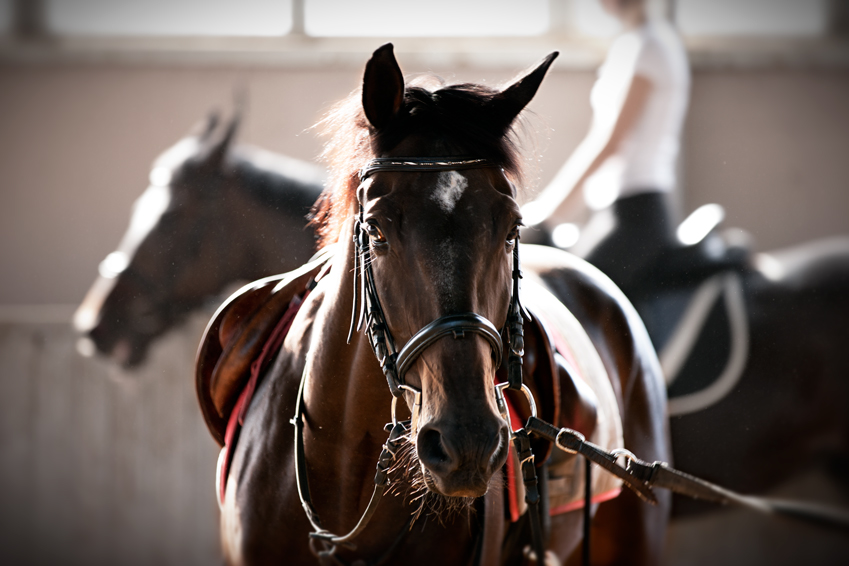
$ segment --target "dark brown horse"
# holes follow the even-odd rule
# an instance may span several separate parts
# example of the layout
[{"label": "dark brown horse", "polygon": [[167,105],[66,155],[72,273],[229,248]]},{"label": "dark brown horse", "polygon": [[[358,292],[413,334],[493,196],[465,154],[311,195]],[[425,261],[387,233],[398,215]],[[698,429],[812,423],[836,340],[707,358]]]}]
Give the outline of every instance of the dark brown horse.
[{"label": "dark brown horse", "polygon": [[[231,146],[236,125],[209,121],[199,134],[188,137],[163,154],[151,173],[151,187],[139,200],[132,224],[118,252],[102,262],[101,273],[78,312],[76,325],[98,349],[127,365],[140,364],[151,341],[231,284],[295,268],[315,251],[312,230],[305,231],[307,213],[321,186],[307,165],[262,151]],[[738,271],[748,323],[748,355],[735,384],[725,397],[710,405],[673,416],[670,424],[676,466],[741,492],[761,492],[793,476],[795,472],[830,458],[839,479],[849,478],[849,414],[844,408],[849,399],[849,357],[844,346],[849,340],[849,247],[845,239],[815,242],[780,252],[756,255]],[[708,332],[669,390],[673,410],[682,396],[698,388],[703,368],[726,362],[727,345]],[[630,296],[652,333],[668,334],[669,322],[662,317],[662,303],[677,303],[682,289],[664,284]]]},{"label": "dark brown horse", "polygon": [[83,334],[86,348],[110,355],[127,368],[144,361],[150,342],[237,281],[246,281],[298,267],[312,255],[315,245],[314,231],[306,227],[306,215],[322,190],[323,172],[316,166],[257,148],[232,145],[239,121],[237,115],[228,123],[220,123],[213,115],[195,133],[181,140],[157,158],[150,173],[150,186],[135,203],[130,225],[117,250],[109,254],[100,266],[100,273],[74,317],[76,329]]},{"label": "dark brown horse", "polygon": [[[323,242],[338,248],[294,318],[281,349],[249,405],[227,477],[221,524],[225,556],[233,564],[315,564],[309,537],[311,526],[299,501],[291,417],[295,412],[303,379],[303,456],[314,507],[327,531],[346,532],[354,526],[372,495],[374,467],[384,441],[392,396],[368,338],[357,332],[348,341],[355,273],[372,270],[374,290],[385,314],[386,330],[399,347],[432,321],[450,315],[483,317],[498,329],[505,325],[511,300],[512,257],[521,221],[514,183],[520,180],[518,156],[511,142],[511,125],[536,91],[554,56],[503,90],[467,84],[430,88],[406,85],[389,44],[377,50],[366,67],[362,90],[343,102],[325,123],[334,135],[329,146],[335,176],[317,211]],[[411,461],[395,474],[401,496],[385,498],[352,549],[341,544],[325,564],[425,564],[520,563],[522,545],[500,557],[502,539],[508,520],[500,502],[502,467],[508,456],[508,428],[496,405],[493,382],[501,352],[479,330],[442,337],[429,345],[411,365],[404,382],[422,394],[408,441]],[[621,419],[625,447],[649,460],[669,458],[663,386],[656,358],[643,326],[623,295],[592,267],[554,249],[526,248],[532,260],[525,263],[527,297],[552,292],[570,309],[606,372]],[[666,496],[654,508],[627,492],[599,505],[594,522],[594,564],[653,564],[659,561],[669,506]],[[421,171],[375,170],[361,183],[356,172],[373,158],[431,158],[441,163],[471,158],[481,164]],[[551,551],[562,561],[573,560],[580,536],[581,513],[574,511],[552,517]],[[580,390],[564,380],[560,424],[583,428]],[[360,206],[369,261],[357,270],[352,239]],[[454,511],[421,516],[410,526],[408,521],[423,500],[444,504]],[[404,496],[413,476],[424,483],[428,495],[415,502]],[[233,395],[214,390],[200,395],[226,399]],[[474,513],[475,500],[482,503],[487,513]],[[408,390],[404,398],[411,409],[415,398]],[[532,339],[527,348],[530,359],[536,350]],[[540,404],[554,402],[540,395]]]}]

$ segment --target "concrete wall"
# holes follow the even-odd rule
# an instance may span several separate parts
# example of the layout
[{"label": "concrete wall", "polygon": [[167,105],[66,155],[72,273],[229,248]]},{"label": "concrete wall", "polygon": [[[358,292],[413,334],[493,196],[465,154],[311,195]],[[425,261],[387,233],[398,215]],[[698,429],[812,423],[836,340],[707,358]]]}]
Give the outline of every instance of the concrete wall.
[{"label": "concrete wall", "polygon": [[[234,88],[242,84],[249,91],[249,112],[240,136],[241,140],[304,159],[315,159],[321,143],[308,129],[329,105],[357,86],[359,69],[295,70],[245,67],[177,66],[85,62],[0,65],[0,247],[0,304],[73,304],[80,300],[94,276],[98,262],[114,248],[127,223],[130,205],[145,187],[151,161],[212,108],[229,109]],[[695,71],[691,112],[684,142],[683,201],[686,212],[705,202],[721,202],[729,211],[729,223],[750,230],[761,250],[849,231],[849,158],[849,70],[755,70]],[[585,133],[589,122],[588,94],[595,75],[586,71],[557,70],[557,65],[531,105],[536,115],[531,121],[541,156],[538,183],[545,184]],[[496,82],[510,78],[512,71],[468,68],[404,68],[407,73],[433,70],[450,79]]]},{"label": "concrete wall", "polygon": [[221,563],[218,529],[219,513],[214,493],[215,464],[218,452],[198,410],[192,379],[193,353],[206,320],[197,315],[187,326],[154,346],[150,363],[131,375],[102,360],[81,358],[73,347],[76,337],[68,324],[11,324],[0,321],[0,546],[4,564],[16,566],[83,565],[166,565],[197,566]]}]

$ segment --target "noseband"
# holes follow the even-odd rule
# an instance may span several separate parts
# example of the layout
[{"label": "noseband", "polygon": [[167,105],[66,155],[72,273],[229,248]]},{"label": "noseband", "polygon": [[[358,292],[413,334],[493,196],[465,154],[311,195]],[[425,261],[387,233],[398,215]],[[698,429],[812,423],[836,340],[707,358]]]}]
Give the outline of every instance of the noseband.
[{"label": "noseband", "polygon": [[[467,332],[479,334],[486,339],[491,348],[495,369],[501,367],[503,346],[501,333],[491,321],[476,313],[458,313],[442,316],[420,329],[399,351],[391,334],[377,293],[371,262],[369,235],[362,228],[364,224],[364,207],[360,200],[358,217],[355,222],[353,236],[355,251],[354,299],[348,340],[365,325],[368,338],[394,398],[400,397],[405,390],[415,393],[418,406],[421,392],[405,383],[404,377],[418,357],[429,347],[442,338],[450,335],[457,339],[464,337]],[[361,185],[369,176],[382,171],[411,172],[432,172],[497,167],[491,161],[484,159],[432,158],[377,158],[369,161],[358,173]],[[512,291],[506,324],[503,329],[510,347],[508,354],[508,382],[511,389],[521,390],[522,381],[521,369],[524,346],[522,308],[519,299],[519,280],[522,276],[519,268],[518,237],[513,252]]]}]

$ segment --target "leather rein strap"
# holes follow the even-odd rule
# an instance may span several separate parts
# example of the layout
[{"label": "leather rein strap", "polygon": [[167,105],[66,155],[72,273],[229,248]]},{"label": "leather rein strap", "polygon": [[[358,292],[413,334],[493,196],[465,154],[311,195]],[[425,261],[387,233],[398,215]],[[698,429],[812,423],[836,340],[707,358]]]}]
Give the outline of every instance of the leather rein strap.
[{"label": "leather rein strap", "polygon": [[[849,533],[849,513],[841,509],[813,504],[742,495],[673,468],[666,462],[644,462],[628,450],[618,449],[609,452],[587,441],[579,432],[566,428],[558,428],[533,416],[528,419],[526,429],[537,436],[547,439],[565,452],[580,454],[593,463],[622,479],[624,484],[646,502],[657,503],[652,488],[662,488],[691,498],[705,500],[724,505],[732,504],[770,515],[779,515]],[[623,468],[618,463],[619,457],[624,457],[626,464]]]}]

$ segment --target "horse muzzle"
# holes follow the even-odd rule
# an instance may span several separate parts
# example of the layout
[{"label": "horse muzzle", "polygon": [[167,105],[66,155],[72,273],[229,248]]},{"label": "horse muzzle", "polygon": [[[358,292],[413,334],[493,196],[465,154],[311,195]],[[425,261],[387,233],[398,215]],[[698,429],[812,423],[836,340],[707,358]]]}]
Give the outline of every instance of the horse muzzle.
[{"label": "horse muzzle", "polygon": [[508,456],[509,438],[507,423],[493,415],[487,415],[487,418],[465,419],[459,422],[436,421],[423,424],[416,435],[416,451],[423,470],[426,485],[432,491],[448,497],[479,497],[485,494],[494,473],[504,465]]}]

